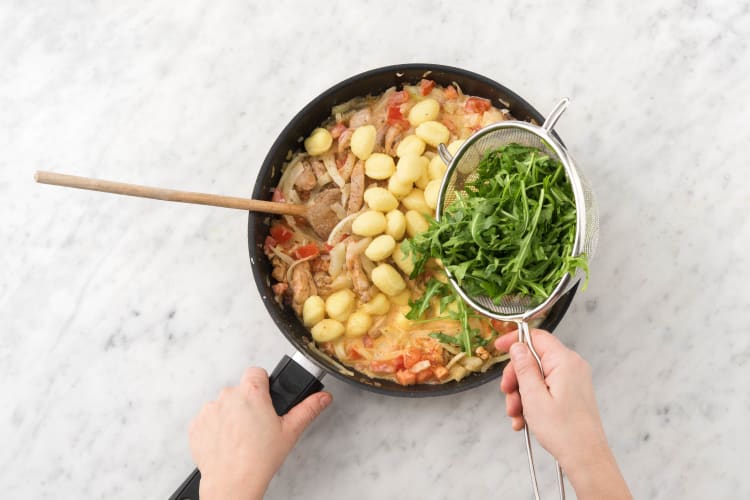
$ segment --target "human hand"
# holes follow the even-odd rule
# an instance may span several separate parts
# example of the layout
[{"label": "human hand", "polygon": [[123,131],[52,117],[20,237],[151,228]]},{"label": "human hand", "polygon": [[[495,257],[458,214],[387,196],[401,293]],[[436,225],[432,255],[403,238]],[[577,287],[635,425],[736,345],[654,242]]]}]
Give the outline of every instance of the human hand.
[{"label": "human hand", "polygon": [[206,404],[191,424],[189,432],[192,455],[201,474],[200,493],[201,500],[260,500],[272,478],[305,429],[331,403],[331,394],[324,392],[313,394],[293,408],[285,416],[278,416],[273,407],[269,391],[269,380],[267,372],[261,368],[254,367],[247,370],[238,386],[225,388],[216,400]]},{"label": "human hand", "polygon": [[601,493],[606,492],[606,498],[631,498],[608,444],[595,399],[590,367],[582,357],[562,344],[557,338],[542,330],[531,330],[533,346],[541,359],[545,375],[541,374],[537,363],[527,345],[517,342],[517,333],[509,333],[497,339],[495,345],[498,350],[511,353],[511,361],[504,370],[500,388],[506,395],[506,412],[511,418],[513,430],[522,430],[525,422],[540,444],[556,458],[568,475],[580,499],[587,498],[603,498]]}]

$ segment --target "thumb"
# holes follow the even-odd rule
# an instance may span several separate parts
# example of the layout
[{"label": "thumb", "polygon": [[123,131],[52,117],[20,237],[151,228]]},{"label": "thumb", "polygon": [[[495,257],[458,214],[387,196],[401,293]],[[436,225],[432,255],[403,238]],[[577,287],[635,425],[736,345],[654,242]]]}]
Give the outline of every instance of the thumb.
[{"label": "thumb", "polygon": [[303,432],[322,412],[332,402],[332,396],[327,392],[320,392],[309,396],[301,402],[295,406],[283,417],[284,425],[292,435],[294,440],[298,439]]},{"label": "thumb", "polygon": [[524,404],[536,399],[541,398],[548,395],[548,390],[538,364],[527,345],[520,343],[514,343],[510,348],[510,354],[512,363],[518,380],[519,391]]}]

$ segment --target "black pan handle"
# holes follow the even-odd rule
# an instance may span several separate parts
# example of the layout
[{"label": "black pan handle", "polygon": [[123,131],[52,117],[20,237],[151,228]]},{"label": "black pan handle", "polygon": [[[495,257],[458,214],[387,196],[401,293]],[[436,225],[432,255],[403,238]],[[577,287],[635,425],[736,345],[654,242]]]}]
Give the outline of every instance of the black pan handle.
[{"label": "black pan handle", "polygon": [[[324,387],[320,380],[324,373],[320,368],[310,362],[301,354],[296,353],[293,359],[285,354],[269,377],[270,393],[273,405],[278,415],[283,415],[311,394],[321,391]],[[199,487],[201,476],[199,469],[195,469],[172,495],[168,500],[199,500]]]}]

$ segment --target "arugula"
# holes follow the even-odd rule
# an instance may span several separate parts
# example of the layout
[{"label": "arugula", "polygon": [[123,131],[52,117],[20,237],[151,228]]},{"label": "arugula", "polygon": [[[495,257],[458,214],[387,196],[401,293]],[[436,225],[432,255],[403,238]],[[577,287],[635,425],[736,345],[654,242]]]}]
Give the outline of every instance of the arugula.
[{"label": "arugula", "polygon": [[440,221],[431,220],[427,231],[405,241],[402,246],[405,253],[411,254],[415,265],[411,278],[421,274],[429,257],[440,258],[445,268],[451,272],[461,286],[471,295],[486,295],[498,303],[508,295],[527,295],[538,304],[549,296],[566,273],[574,273],[577,268],[584,269],[588,281],[588,269],[586,256],[571,257],[576,227],[576,210],[572,191],[563,166],[537,149],[517,144],[511,144],[487,152],[479,163],[474,180],[466,183],[463,190],[446,210]]}]

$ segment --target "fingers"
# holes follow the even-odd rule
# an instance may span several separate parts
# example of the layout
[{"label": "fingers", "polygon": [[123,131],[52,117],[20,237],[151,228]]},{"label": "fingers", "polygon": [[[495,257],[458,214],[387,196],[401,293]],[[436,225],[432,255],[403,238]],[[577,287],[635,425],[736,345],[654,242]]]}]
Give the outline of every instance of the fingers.
[{"label": "fingers", "polygon": [[295,441],[300,436],[307,426],[313,422],[332,401],[332,396],[326,392],[319,392],[308,397],[290,410],[287,414],[282,417],[283,424],[292,435]]},{"label": "fingers", "polygon": [[514,431],[518,431],[522,430],[525,424],[524,418],[522,417],[513,417],[512,420],[512,427]]},{"label": "fingers", "polygon": [[510,418],[522,416],[523,409],[522,408],[522,403],[520,393],[516,391],[506,395],[506,413]]},{"label": "fingers", "polygon": [[269,393],[269,376],[265,369],[258,367],[251,367],[246,370],[241,379],[240,386],[247,394],[254,392]]},{"label": "fingers", "polygon": [[517,378],[520,395],[527,404],[532,401],[538,401],[545,397],[549,397],[549,392],[538,365],[527,345],[520,343],[514,343],[510,348],[511,361]]},{"label": "fingers", "polygon": [[501,389],[504,393],[508,394],[512,392],[517,391],[518,387],[518,383],[517,378],[514,367],[512,363],[509,363],[504,367],[500,385]]},{"label": "fingers", "polygon": [[[531,329],[532,342],[537,352],[541,358],[546,352],[561,349],[565,349],[565,346],[554,336],[549,332],[539,329]],[[495,342],[495,347],[501,352],[509,352],[510,346],[519,340],[517,332],[511,332],[499,337]]]}]

